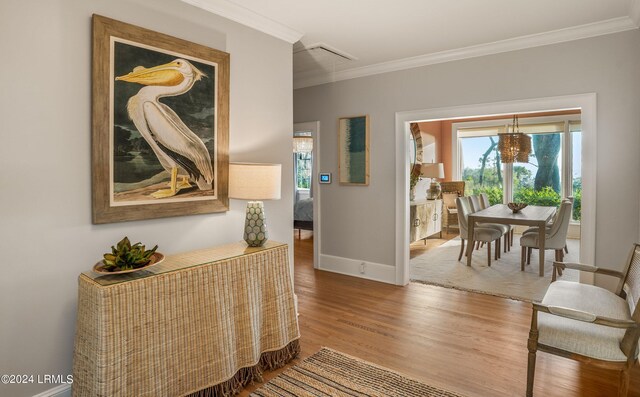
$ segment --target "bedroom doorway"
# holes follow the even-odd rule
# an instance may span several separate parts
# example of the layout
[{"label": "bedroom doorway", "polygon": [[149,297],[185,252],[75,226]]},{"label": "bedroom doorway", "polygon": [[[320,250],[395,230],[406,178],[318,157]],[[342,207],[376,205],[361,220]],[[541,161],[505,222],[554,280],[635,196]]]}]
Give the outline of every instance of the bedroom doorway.
[{"label": "bedroom doorway", "polygon": [[318,268],[319,261],[320,233],[320,191],[317,176],[319,168],[319,121],[294,123],[293,128],[294,209],[294,223],[293,227],[294,239],[294,249],[297,255],[307,255],[313,258],[313,267]]}]

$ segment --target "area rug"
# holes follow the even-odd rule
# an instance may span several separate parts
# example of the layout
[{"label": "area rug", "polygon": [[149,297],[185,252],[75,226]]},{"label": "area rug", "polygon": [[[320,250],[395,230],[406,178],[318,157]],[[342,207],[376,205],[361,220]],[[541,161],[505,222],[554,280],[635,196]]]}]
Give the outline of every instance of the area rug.
[{"label": "area rug", "polygon": [[[514,244],[510,252],[502,253],[502,257],[496,261],[492,259],[492,267],[487,267],[487,252],[486,247],[474,251],[472,258],[472,267],[466,266],[466,256],[458,261],[461,239],[457,237],[410,260],[411,270],[410,277],[412,281],[515,299],[526,301],[541,301],[550,283],[553,267],[554,252],[550,250],[546,251],[545,258],[545,277],[538,277],[538,251],[534,250],[530,265],[526,265],[524,273],[520,269],[520,255],[519,236],[515,235]],[[567,240],[569,251],[564,257],[564,261],[571,262],[578,262],[579,240]],[[563,273],[562,280],[578,281],[580,272],[573,270],[567,270]]]},{"label": "area rug", "polygon": [[462,397],[461,395],[430,386],[383,367],[359,359],[328,348],[323,348],[299,364],[287,370],[252,393],[249,397],[314,397],[325,396],[330,397],[353,396],[365,397],[369,396],[410,397]]}]

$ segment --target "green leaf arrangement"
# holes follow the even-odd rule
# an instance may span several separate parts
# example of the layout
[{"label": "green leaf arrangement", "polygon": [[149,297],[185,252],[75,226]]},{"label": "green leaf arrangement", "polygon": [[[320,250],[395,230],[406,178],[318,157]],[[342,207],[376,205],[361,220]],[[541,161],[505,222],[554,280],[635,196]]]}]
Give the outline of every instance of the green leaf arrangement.
[{"label": "green leaf arrangement", "polygon": [[139,242],[132,245],[126,236],[115,246],[111,246],[111,253],[105,253],[103,256],[104,270],[111,272],[118,271],[135,269],[143,267],[149,263],[158,246],[157,245],[149,250],[145,250],[145,246]]}]

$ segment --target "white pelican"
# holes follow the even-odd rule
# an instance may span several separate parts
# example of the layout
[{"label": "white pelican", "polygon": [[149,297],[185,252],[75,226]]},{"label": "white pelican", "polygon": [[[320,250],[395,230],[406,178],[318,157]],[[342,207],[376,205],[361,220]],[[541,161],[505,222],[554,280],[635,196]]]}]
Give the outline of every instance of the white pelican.
[{"label": "white pelican", "polygon": [[138,93],[130,98],[127,104],[128,114],[142,136],[151,147],[161,164],[171,175],[170,189],[158,190],[151,195],[156,198],[173,197],[180,189],[190,187],[187,176],[178,185],[177,180],[178,173],[186,175],[197,184],[200,190],[208,190],[212,188],[213,172],[210,156],[202,140],[189,129],[173,110],[166,105],[159,102],[162,97],[180,95],[190,90],[205,75],[185,59],[177,59],[169,63],[149,68],[137,66],[128,74],[116,77],[117,80],[145,85]]}]

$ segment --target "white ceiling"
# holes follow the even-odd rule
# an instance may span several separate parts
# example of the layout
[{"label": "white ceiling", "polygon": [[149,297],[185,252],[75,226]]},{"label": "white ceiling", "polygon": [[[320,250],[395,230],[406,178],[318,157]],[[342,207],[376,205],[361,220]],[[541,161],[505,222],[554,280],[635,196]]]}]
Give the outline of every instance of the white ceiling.
[{"label": "white ceiling", "polygon": [[306,54],[293,58],[298,64],[294,77],[295,87],[301,87],[332,81],[458,59],[559,42],[637,28],[640,17],[640,1],[636,0],[378,0],[182,0],[292,42],[299,40],[293,51],[320,43],[327,45],[331,50],[356,59],[346,62],[341,57],[336,63],[326,54],[318,56],[317,67],[312,67],[314,55]]}]

